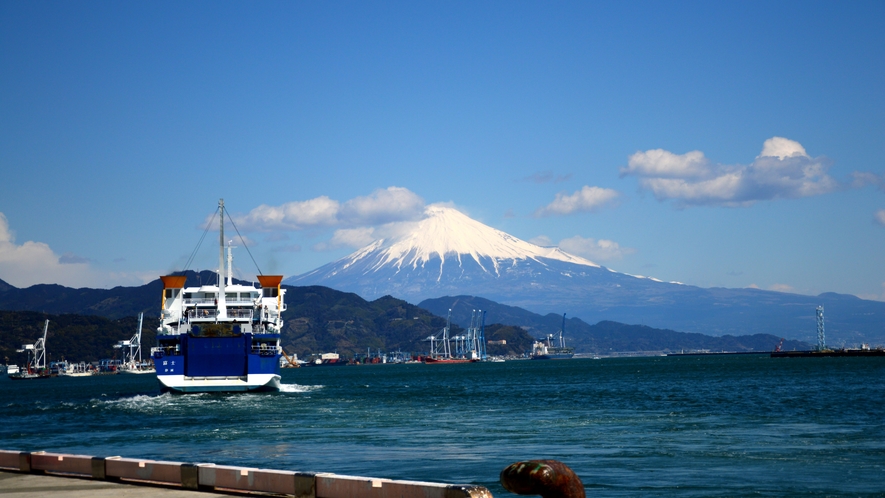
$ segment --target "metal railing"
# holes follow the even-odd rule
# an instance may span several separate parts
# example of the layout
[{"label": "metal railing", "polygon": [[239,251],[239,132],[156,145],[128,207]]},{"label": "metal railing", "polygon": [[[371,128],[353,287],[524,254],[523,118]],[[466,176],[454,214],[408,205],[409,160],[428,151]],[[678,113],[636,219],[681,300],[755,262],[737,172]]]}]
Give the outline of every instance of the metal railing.
[{"label": "metal railing", "polygon": [[262,347],[254,344],[251,348],[251,354],[257,354],[265,356],[273,356],[279,354],[279,348],[275,346],[269,346]]},{"label": "metal railing", "polygon": [[[196,319],[213,319],[217,317],[219,313],[217,309],[213,308],[200,308],[187,310],[186,315],[187,319],[191,320]],[[251,321],[255,311],[251,309],[227,309],[227,317],[234,319],[243,319]]]},{"label": "metal railing", "polygon": [[212,319],[218,317],[218,310],[214,308],[203,308],[201,309],[191,310],[187,310],[186,315],[187,319],[191,320],[194,319]]},{"label": "metal railing", "polygon": [[[217,298],[211,297],[192,297],[190,298],[184,298],[182,302],[186,305],[209,304],[214,304],[217,302]],[[236,298],[226,298],[225,300],[228,304],[245,305],[253,305],[255,301],[254,299],[246,297],[238,297]]]}]

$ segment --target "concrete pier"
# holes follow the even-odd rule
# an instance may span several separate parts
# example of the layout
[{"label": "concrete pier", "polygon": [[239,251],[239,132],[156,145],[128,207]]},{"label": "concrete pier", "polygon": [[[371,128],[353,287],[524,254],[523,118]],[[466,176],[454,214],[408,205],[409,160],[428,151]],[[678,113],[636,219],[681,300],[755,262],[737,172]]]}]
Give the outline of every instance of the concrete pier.
[{"label": "concrete pier", "polygon": [[303,498],[491,498],[492,494],[485,487],[470,485],[451,485],[427,482],[394,480],[323,473],[310,473],[217,465],[212,463],[184,463],[115,457],[100,457],[55,453],[0,450],[0,493],[6,498],[14,496],[49,496],[57,493],[66,496],[97,498],[104,496],[198,498],[215,496],[246,495],[281,496]]},{"label": "concrete pier", "polygon": [[92,480],[91,478],[79,478],[22,473],[3,470],[0,474],[0,495],[4,498],[28,498],[62,496],[68,498],[153,498],[207,498],[218,497],[231,498],[231,494],[226,493],[191,491],[166,487],[140,485],[117,482]]}]

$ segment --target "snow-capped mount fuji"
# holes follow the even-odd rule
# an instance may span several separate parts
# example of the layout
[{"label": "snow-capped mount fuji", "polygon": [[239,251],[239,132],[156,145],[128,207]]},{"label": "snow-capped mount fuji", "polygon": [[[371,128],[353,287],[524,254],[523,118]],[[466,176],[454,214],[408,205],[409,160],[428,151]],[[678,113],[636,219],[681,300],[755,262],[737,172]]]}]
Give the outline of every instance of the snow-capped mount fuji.
[{"label": "snow-capped mount fuji", "polygon": [[484,272],[500,276],[502,266],[511,266],[517,261],[530,259],[539,262],[544,258],[593,267],[600,266],[585,259],[565,253],[558,248],[546,248],[522,240],[474,220],[452,208],[437,205],[427,207],[425,213],[426,217],[417,224],[414,230],[400,237],[390,240],[381,239],[340,261],[345,263],[343,269],[356,264],[362,260],[371,261],[371,271],[382,271],[386,268],[396,268],[398,272],[416,270],[421,267],[435,272],[433,263],[438,262],[438,280],[442,280],[452,264],[458,268],[454,271],[464,277],[464,260],[471,260]]},{"label": "snow-capped mount fuji", "polygon": [[591,261],[566,253],[558,248],[544,247],[530,243],[479,222],[450,207],[434,205],[426,208],[425,218],[414,224],[413,229],[397,237],[378,240],[346,257],[305,274],[287,279],[285,283],[293,285],[322,285],[356,293],[369,300],[389,294],[413,302],[448,294],[465,294],[501,296],[501,287],[546,286],[553,281],[592,271],[608,271]]},{"label": "snow-capped mount fuji", "polygon": [[751,289],[707,289],[619,273],[559,249],[538,246],[481,223],[452,208],[436,205],[425,208],[425,217],[399,236],[378,240],[346,257],[304,274],[286,279],[284,284],[300,286],[319,285],[354,293],[370,301],[388,295],[414,303],[445,296],[476,296],[539,313],[566,313],[590,323],[606,320],[711,335],[765,333],[816,342],[815,307],[823,304],[828,310],[827,335],[853,344],[859,338],[885,338],[885,303],[862,300],[852,296],[825,294],[815,297]]}]

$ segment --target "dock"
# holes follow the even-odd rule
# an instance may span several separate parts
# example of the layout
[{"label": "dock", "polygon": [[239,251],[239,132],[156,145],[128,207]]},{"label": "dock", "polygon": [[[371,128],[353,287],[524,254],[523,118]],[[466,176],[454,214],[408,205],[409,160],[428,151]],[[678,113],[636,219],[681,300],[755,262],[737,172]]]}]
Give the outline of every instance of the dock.
[{"label": "dock", "polygon": [[232,494],[211,492],[193,491],[172,488],[105,481],[97,481],[90,479],[44,474],[23,473],[8,471],[4,469],[0,471],[0,494],[5,498],[33,498],[37,496],[63,496],[69,498],[117,498],[121,497],[136,498],[212,498],[219,497],[230,498]]},{"label": "dock", "polygon": [[0,492],[5,498],[61,495],[77,498],[127,497],[198,498],[229,496],[278,496],[304,498],[354,498],[358,497],[381,498],[493,498],[491,493],[486,487],[471,485],[457,485],[416,481],[393,480],[325,473],[316,473],[217,465],[213,463],[187,463],[116,457],[102,457],[56,453],[0,450]]}]

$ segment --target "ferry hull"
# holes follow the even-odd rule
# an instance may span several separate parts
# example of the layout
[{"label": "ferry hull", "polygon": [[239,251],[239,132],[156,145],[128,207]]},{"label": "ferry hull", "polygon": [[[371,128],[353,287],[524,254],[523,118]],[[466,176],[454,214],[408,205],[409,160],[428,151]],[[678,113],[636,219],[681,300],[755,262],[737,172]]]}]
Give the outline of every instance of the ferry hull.
[{"label": "ferry hull", "polygon": [[181,394],[194,393],[254,392],[273,391],[280,391],[280,375],[274,374],[252,374],[242,377],[214,377],[194,378],[181,375],[158,375],[162,392],[169,392]]}]

